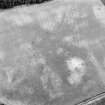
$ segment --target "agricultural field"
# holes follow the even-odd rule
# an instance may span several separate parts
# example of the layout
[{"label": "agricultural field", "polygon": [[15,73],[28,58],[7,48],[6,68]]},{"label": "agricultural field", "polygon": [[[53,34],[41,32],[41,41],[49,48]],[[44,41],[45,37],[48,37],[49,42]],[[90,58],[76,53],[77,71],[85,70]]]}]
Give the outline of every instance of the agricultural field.
[{"label": "agricultural field", "polygon": [[105,91],[105,45],[105,14],[105,8],[103,4],[97,0],[90,1],[82,1],[84,0],[76,1],[57,1],[53,1],[48,4],[39,5],[31,6],[24,6],[5,11],[0,13],[0,101],[7,105],[75,105],[91,97],[93,97]]}]

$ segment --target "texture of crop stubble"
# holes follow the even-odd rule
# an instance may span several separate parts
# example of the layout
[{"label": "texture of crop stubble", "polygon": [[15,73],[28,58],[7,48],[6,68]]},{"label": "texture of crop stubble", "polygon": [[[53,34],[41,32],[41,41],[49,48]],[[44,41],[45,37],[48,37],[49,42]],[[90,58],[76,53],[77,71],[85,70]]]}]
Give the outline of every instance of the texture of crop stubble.
[{"label": "texture of crop stubble", "polygon": [[105,64],[105,44],[104,40],[105,40],[104,36],[105,30],[105,22],[104,18],[105,8],[99,1],[88,1],[84,2],[83,0],[78,1],[74,1],[70,0],[65,2],[55,1],[48,4],[44,4],[39,6],[31,6],[13,9],[3,12],[0,15],[0,61],[0,100],[4,103],[12,105],[73,105],[83,100],[96,95],[102,92],[104,92],[105,88],[105,70],[104,72]]}]

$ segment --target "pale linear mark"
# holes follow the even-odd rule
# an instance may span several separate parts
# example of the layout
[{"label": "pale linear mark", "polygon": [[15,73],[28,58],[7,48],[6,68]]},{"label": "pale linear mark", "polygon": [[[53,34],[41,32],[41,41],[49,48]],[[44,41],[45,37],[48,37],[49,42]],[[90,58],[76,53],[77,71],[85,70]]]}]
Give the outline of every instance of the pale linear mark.
[{"label": "pale linear mark", "polygon": [[[44,90],[48,92],[51,99],[55,99],[54,98],[62,96],[63,94],[61,87],[62,81],[60,77],[56,74],[55,75],[55,71],[54,73],[48,66],[48,68],[44,68],[46,69],[42,72],[45,73],[40,77],[42,84],[42,85],[44,89]],[[49,80],[50,80],[52,87],[51,89],[51,86],[50,88],[48,84]]]},{"label": "pale linear mark", "polygon": [[0,60],[3,61],[6,57],[6,53],[4,51],[0,51]]},{"label": "pale linear mark", "polygon": [[87,59],[89,60],[95,65],[96,69],[97,72],[103,83],[105,84],[105,73],[103,69],[97,60],[94,56],[93,51],[92,53],[92,48],[90,47],[99,45],[102,46],[100,45],[101,41],[105,40],[104,36],[103,38],[102,36],[101,38],[93,40],[92,42],[92,40],[90,41],[86,40],[88,41],[83,40],[82,44],[81,42],[82,47],[85,47],[87,49],[88,55]]},{"label": "pale linear mark", "polygon": [[66,23],[70,25],[76,24],[75,19],[81,18],[85,18],[89,15],[84,12],[85,11],[80,12],[77,7],[77,6],[72,7],[68,6],[68,8],[67,6],[64,14],[65,18],[64,19],[64,23]]},{"label": "pale linear mark", "polygon": [[0,101],[5,104],[10,105],[26,105],[28,104],[18,101],[10,100],[4,97],[0,97]]},{"label": "pale linear mark", "polygon": [[[44,11],[39,13],[38,15],[39,19],[38,19],[41,27],[45,30],[52,31],[54,30],[57,25],[57,24],[61,23],[61,22],[63,18],[63,15],[65,10],[66,9],[62,6],[57,9],[58,10],[54,9],[50,10],[47,12]],[[48,14],[48,12],[49,12],[49,13]],[[51,12],[51,13],[50,14],[50,12]]]},{"label": "pale linear mark", "polygon": [[64,51],[65,50],[61,47],[59,47],[56,51],[56,52],[58,55],[63,53]]},{"label": "pale linear mark", "polygon": [[97,20],[98,18],[100,22],[105,25],[105,7],[103,6],[97,6],[99,5],[95,6],[94,5],[93,10],[94,14]]},{"label": "pale linear mark", "polygon": [[27,24],[29,24],[33,22],[33,18],[27,14],[26,14],[18,13],[20,14],[15,14],[7,17],[4,19],[10,22],[13,22],[11,24],[19,26],[23,26]]},{"label": "pale linear mark", "polygon": [[105,73],[103,69],[97,60],[94,56],[94,55],[91,49],[91,46],[88,46],[87,50],[88,48],[88,57],[87,57],[93,64],[94,65],[95,65],[97,73],[98,73],[99,77],[101,80],[104,86],[105,82]]}]

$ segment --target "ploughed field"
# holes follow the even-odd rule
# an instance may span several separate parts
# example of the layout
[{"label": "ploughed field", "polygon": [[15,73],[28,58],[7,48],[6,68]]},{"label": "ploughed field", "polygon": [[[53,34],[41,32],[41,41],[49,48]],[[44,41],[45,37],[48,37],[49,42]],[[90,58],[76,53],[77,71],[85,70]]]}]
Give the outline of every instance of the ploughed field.
[{"label": "ploughed field", "polygon": [[105,91],[105,43],[105,39],[104,35],[105,31],[105,7],[101,3],[96,1],[90,2],[84,2],[81,0],[81,2],[74,2],[70,1],[62,2],[58,1],[47,4],[25,7],[13,9],[0,13],[0,98],[1,102],[12,105],[73,105],[81,101]]}]

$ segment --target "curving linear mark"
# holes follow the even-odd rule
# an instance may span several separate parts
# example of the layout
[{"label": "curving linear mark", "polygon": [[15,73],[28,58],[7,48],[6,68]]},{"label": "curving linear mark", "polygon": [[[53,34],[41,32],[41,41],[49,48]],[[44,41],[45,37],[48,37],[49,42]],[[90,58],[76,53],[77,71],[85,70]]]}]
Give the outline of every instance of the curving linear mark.
[{"label": "curving linear mark", "polygon": [[97,5],[93,7],[93,12],[97,20],[100,20],[98,21],[105,25],[105,7],[103,6],[101,6]]},{"label": "curving linear mark", "polygon": [[[105,39],[105,38],[101,37],[103,38],[98,39],[100,40],[97,39],[92,42],[93,41],[86,41],[84,40],[83,42],[79,41],[82,42],[78,44],[80,45],[78,46],[86,48],[88,53],[88,55],[87,59],[89,59],[93,64],[96,68],[98,74],[103,84],[105,84],[105,73],[103,69],[95,57],[92,51],[92,46],[97,45],[97,44],[100,45],[99,43],[103,40]],[[83,47],[83,45],[84,45],[84,46]]]},{"label": "curving linear mark", "polygon": [[104,85],[105,83],[105,73],[103,69],[97,60],[94,56],[94,55],[90,48],[88,48],[89,52],[88,50],[89,54],[88,52],[89,58],[89,60],[95,65],[96,69],[97,72],[100,78]]}]

